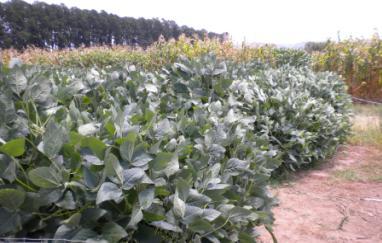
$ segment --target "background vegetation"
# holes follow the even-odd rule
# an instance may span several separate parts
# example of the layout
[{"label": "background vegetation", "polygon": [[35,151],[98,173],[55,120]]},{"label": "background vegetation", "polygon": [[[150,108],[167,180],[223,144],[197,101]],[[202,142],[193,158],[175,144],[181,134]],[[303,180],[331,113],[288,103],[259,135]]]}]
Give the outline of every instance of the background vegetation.
[{"label": "background vegetation", "polygon": [[246,62],[255,60],[267,63],[273,67],[277,67],[286,64],[294,66],[303,66],[310,65],[310,56],[301,50],[277,48],[272,45],[268,45],[256,47],[251,47],[244,45],[241,48],[235,47],[231,41],[224,41],[214,38],[206,38],[202,39],[196,38],[189,38],[182,34],[177,40],[173,39],[169,41],[160,40],[148,47],[144,49],[138,47],[124,46],[118,45],[109,47],[107,46],[102,46],[86,48],[79,48],[71,50],[65,49],[53,51],[37,48],[29,48],[22,51],[18,51],[14,49],[7,49],[2,51],[2,61],[7,66],[13,57],[17,57],[25,64],[30,64],[49,65],[71,67],[93,67],[120,66],[129,63],[152,70],[159,70],[163,65],[173,63],[181,56],[192,58],[212,52],[219,58],[239,62],[243,61]]},{"label": "background vegetation", "polygon": [[349,87],[349,93],[355,96],[378,100],[382,101],[382,42],[379,36],[376,34],[370,39],[350,39],[339,42],[327,42],[315,51],[311,51],[314,70],[327,70],[334,71],[342,75]]},{"label": "background vegetation", "polygon": [[0,48],[10,48],[23,49],[29,46],[44,48],[67,48],[85,46],[87,47],[97,45],[137,45],[145,47],[158,40],[160,36],[167,40],[174,38],[178,38],[180,34],[184,34],[190,37],[195,35],[202,39],[206,36],[212,38],[223,38],[224,34],[218,34],[201,30],[196,30],[187,26],[179,26],[173,21],[153,19],[122,17],[102,11],[98,12],[94,10],[83,10],[76,8],[68,8],[64,5],[47,4],[42,2],[37,2],[29,4],[21,0],[12,0],[4,3],[0,3]]}]

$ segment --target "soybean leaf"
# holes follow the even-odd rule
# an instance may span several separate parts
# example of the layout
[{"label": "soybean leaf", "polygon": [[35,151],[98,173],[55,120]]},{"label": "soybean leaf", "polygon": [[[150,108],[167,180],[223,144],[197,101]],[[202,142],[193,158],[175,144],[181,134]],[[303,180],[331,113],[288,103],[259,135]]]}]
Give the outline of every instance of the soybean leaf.
[{"label": "soybean leaf", "polygon": [[245,170],[249,168],[249,161],[241,160],[240,160],[236,158],[232,158],[228,160],[226,164],[226,170],[233,175],[237,175],[241,172],[239,171]]},{"label": "soybean leaf", "polygon": [[161,214],[158,214],[153,212],[147,211],[143,211],[143,216],[144,220],[149,222],[165,220],[166,218],[166,216]]},{"label": "soybean leaf", "polygon": [[78,129],[78,133],[84,136],[91,136],[98,132],[99,132],[100,128],[100,123],[96,123],[92,122],[93,123],[89,123],[79,126]]},{"label": "soybean leaf", "polygon": [[161,152],[156,155],[156,156],[150,163],[150,168],[154,170],[155,171],[160,171],[165,169],[170,162],[174,154],[165,152]]},{"label": "soybean leaf", "polygon": [[195,232],[200,233],[204,233],[212,231],[214,229],[212,225],[206,220],[201,218],[196,218],[196,219],[192,221],[193,222],[189,224],[189,229]]},{"label": "soybean leaf", "polygon": [[68,225],[62,224],[56,231],[54,237],[58,241],[64,239],[74,241],[84,241],[88,239],[97,237],[97,233],[89,229],[87,229],[79,227],[73,227]]},{"label": "soybean leaf", "polygon": [[113,154],[109,151],[111,150],[109,148],[106,152],[105,159],[105,165],[106,175],[109,176],[117,176],[117,177],[122,185],[124,181],[123,169],[119,162],[118,158]]},{"label": "soybean leaf", "polygon": [[168,119],[163,119],[156,124],[154,125],[155,135],[156,139],[158,140],[162,139],[166,136],[170,136],[169,137],[173,136],[175,132],[173,127],[172,126],[172,125]]},{"label": "soybean leaf", "polygon": [[133,169],[128,169],[123,171],[124,182],[123,183],[123,188],[124,190],[128,190],[135,186],[136,184],[141,183],[145,176],[145,171],[139,168],[131,168]]},{"label": "soybean leaf", "polygon": [[97,191],[96,204],[98,205],[105,201],[109,201],[112,200],[116,202],[117,203],[121,202],[123,198],[123,194],[121,189],[116,185],[110,182],[104,182],[101,186],[98,192]]},{"label": "soybean leaf", "polygon": [[67,219],[62,221],[62,223],[67,225],[70,226],[74,227],[78,226],[81,220],[82,215],[80,214],[82,213],[76,213],[72,215]]},{"label": "soybean leaf", "polygon": [[44,153],[50,157],[52,157],[56,156],[61,149],[63,145],[67,140],[67,133],[64,128],[58,125],[52,120],[50,120],[43,135],[43,149]]},{"label": "soybean leaf", "polygon": [[56,203],[56,205],[62,208],[70,210],[74,210],[76,208],[76,204],[74,199],[73,194],[71,191],[66,191],[62,199]]},{"label": "soybean leaf", "polygon": [[2,174],[2,177],[10,181],[11,182],[13,182],[16,178],[16,165],[15,161],[11,160],[6,168]]},{"label": "soybean leaf", "polygon": [[175,183],[176,187],[176,190],[179,196],[179,198],[183,200],[184,201],[186,201],[188,197],[190,190],[190,186],[188,182],[181,178],[179,179],[177,179]]},{"label": "soybean leaf", "polygon": [[186,205],[184,201],[178,197],[177,192],[174,196],[173,203],[173,209],[174,215],[179,216],[177,217],[183,218],[185,214],[186,209]]},{"label": "soybean leaf", "polygon": [[131,161],[132,159],[135,148],[135,144],[137,139],[137,133],[134,132],[130,132],[127,136],[126,138],[120,139],[123,141],[119,148],[120,154],[123,159],[127,161]]},{"label": "soybean leaf", "polygon": [[131,214],[131,218],[129,222],[127,227],[131,229],[135,229],[137,228],[137,224],[143,219],[143,214],[141,209],[138,205],[134,205],[133,210]]},{"label": "soybean leaf", "polygon": [[137,144],[135,148],[132,156],[131,163],[132,165],[138,167],[142,167],[148,164],[148,162],[152,160],[152,157],[148,154],[146,152],[143,144]]},{"label": "soybean leaf", "polygon": [[234,221],[240,221],[248,219],[255,220],[258,218],[258,215],[250,210],[246,209],[242,207],[233,207],[229,212],[229,217]]},{"label": "soybean leaf", "polygon": [[0,208],[0,234],[2,235],[6,233],[12,232],[16,232],[20,230],[21,228],[21,219],[19,214],[12,212],[7,211],[6,209]]},{"label": "soybean leaf", "polygon": [[94,154],[97,155],[98,158],[102,160],[104,159],[104,154],[106,147],[106,145],[96,137],[86,137],[82,139],[81,142],[82,147],[86,147],[91,149]]},{"label": "soybean leaf", "polygon": [[23,203],[25,199],[25,195],[26,196],[24,191],[20,189],[4,188],[6,189],[0,189],[0,205],[13,211],[19,208]]},{"label": "soybean leaf", "polygon": [[[149,164],[151,169],[152,169],[155,171],[161,171],[173,167],[175,167],[175,172],[178,168],[179,170],[179,165],[177,161],[177,157],[174,153],[162,152],[161,152],[156,155],[156,156]],[[169,174],[173,173],[169,171],[170,172]]]},{"label": "soybean leaf", "polygon": [[9,156],[17,157],[23,155],[25,151],[25,139],[23,138],[16,138],[18,139],[14,139],[1,146],[0,147],[0,152],[7,154]]},{"label": "soybean leaf", "polygon": [[178,226],[171,224],[165,221],[154,221],[156,222],[151,222],[150,225],[152,225],[160,229],[174,232],[181,233],[182,231]]},{"label": "soybean leaf", "polygon": [[104,209],[100,208],[86,208],[82,213],[82,215],[80,223],[83,227],[87,227],[92,228],[98,225],[98,220],[107,215],[108,211]]},{"label": "soybean leaf", "polygon": [[42,188],[54,188],[59,187],[62,183],[63,179],[61,175],[51,168],[49,167],[38,167],[28,172],[29,178],[33,184]]},{"label": "soybean leaf", "polygon": [[102,233],[102,237],[108,241],[109,242],[118,242],[122,239],[128,236],[128,235],[124,228],[120,226],[120,225],[113,222],[108,222],[103,226],[101,231]]},{"label": "soybean leaf", "polygon": [[139,193],[138,196],[140,206],[142,209],[146,209],[150,207],[154,199],[155,195],[155,187],[151,186],[150,186],[149,187]]},{"label": "soybean leaf", "polygon": [[211,209],[204,209],[203,212],[202,217],[207,220],[209,221],[213,221],[221,215],[221,212],[217,211],[219,210]]}]

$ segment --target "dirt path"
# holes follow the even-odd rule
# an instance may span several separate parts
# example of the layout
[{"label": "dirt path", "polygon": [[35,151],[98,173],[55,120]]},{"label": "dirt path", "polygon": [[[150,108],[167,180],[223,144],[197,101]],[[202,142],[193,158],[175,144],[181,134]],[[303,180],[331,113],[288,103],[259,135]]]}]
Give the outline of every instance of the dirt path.
[{"label": "dirt path", "polygon": [[[317,168],[297,173],[292,180],[271,190],[279,199],[280,205],[273,210],[276,218],[274,231],[279,243],[322,242],[359,242],[382,243],[382,151],[369,146],[345,146],[340,149],[335,157]],[[261,237],[262,242],[273,242],[265,230]]]}]

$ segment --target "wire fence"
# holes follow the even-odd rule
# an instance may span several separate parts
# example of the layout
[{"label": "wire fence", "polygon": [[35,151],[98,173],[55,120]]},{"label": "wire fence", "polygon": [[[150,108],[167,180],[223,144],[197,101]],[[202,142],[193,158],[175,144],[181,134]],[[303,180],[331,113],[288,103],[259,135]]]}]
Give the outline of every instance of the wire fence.
[{"label": "wire fence", "polygon": [[9,238],[0,238],[0,243],[82,243],[89,242],[91,241],[77,240],[60,239],[44,238],[46,239],[39,238],[41,239],[31,238],[13,238],[7,237]]}]

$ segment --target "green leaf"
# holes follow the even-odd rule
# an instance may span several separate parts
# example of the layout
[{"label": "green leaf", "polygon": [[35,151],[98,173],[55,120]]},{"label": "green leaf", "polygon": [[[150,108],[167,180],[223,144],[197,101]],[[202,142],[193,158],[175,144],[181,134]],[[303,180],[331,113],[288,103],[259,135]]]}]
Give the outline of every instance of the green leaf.
[{"label": "green leaf", "polygon": [[104,165],[104,161],[100,160],[97,156],[90,154],[86,154],[82,155],[82,158],[84,162],[87,162],[84,164],[97,165],[95,166],[100,165]]},{"label": "green leaf", "polygon": [[116,202],[117,203],[121,202],[123,198],[123,194],[122,189],[118,188],[118,186],[110,182],[104,182],[101,186],[98,192],[97,191],[96,204],[98,205],[105,201],[109,201],[112,200]]},{"label": "green leaf", "polygon": [[98,184],[100,178],[97,173],[92,171],[86,167],[84,167],[86,166],[82,167],[84,182],[87,187],[91,188],[95,188]]},{"label": "green leaf", "polygon": [[155,171],[160,171],[166,169],[166,168],[172,159],[173,159],[174,155],[173,153],[163,152],[161,152],[156,155],[156,157],[148,164],[150,164],[150,168],[154,170]]},{"label": "green leaf", "polygon": [[109,148],[106,152],[105,159],[105,167],[106,175],[109,176],[117,176],[117,177],[122,185],[124,181],[123,169],[119,162],[118,158],[113,154],[109,151],[111,150]]},{"label": "green leaf", "polygon": [[137,229],[137,225],[143,218],[143,214],[141,209],[138,205],[134,205],[133,210],[131,214],[131,218],[129,222],[127,227],[130,229]]},{"label": "green leaf", "polygon": [[182,221],[186,224],[190,224],[196,218],[200,217],[203,213],[203,209],[199,207],[193,206],[187,204],[186,207],[186,209],[184,217]]},{"label": "green leaf", "polygon": [[227,90],[232,83],[233,80],[231,79],[219,79],[215,85],[214,84],[214,89],[216,93],[220,96],[223,96],[227,94],[226,90]]},{"label": "green leaf", "polygon": [[213,226],[206,220],[205,220],[201,218],[196,218],[196,219],[192,221],[193,222],[189,224],[189,229],[192,231],[199,233],[204,233],[209,232],[214,230]]},{"label": "green leaf", "polygon": [[[2,114],[0,117],[0,124],[5,124],[13,121],[16,117],[15,107],[11,97],[12,97],[11,92],[4,92],[4,91],[0,93],[0,114]],[[0,77],[1,79],[1,75]]]},{"label": "green leaf", "polygon": [[178,159],[178,155],[176,154],[173,155],[173,156],[167,165],[167,166],[163,171],[167,177],[169,177],[173,175],[177,172],[178,172],[180,168]]},{"label": "green leaf", "polygon": [[79,152],[77,152],[74,146],[69,144],[64,144],[62,148],[62,152],[67,166],[66,168],[68,168],[68,166],[71,170],[75,170],[78,169],[81,165],[81,156]]},{"label": "green leaf", "polygon": [[34,169],[30,171],[29,171],[28,175],[33,184],[42,188],[55,188],[61,186],[62,182],[63,179],[61,175],[56,172],[56,171],[49,167],[38,167]]},{"label": "green leaf", "polygon": [[108,211],[104,209],[98,208],[86,208],[82,213],[82,215],[80,223],[83,227],[92,228],[98,225],[98,220],[107,215]]},{"label": "green leaf", "polygon": [[86,147],[91,149],[91,150],[99,159],[103,160],[106,147],[106,145],[96,137],[87,137],[83,138],[81,143],[82,147]]},{"label": "green leaf", "polygon": [[27,79],[22,71],[23,70],[16,68],[18,69],[14,69],[15,72],[13,73],[12,78],[10,83],[9,84],[13,87],[11,87],[13,91],[19,95],[26,89],[27,85]]},{"label": "green leaf", "polygon": [[92,238],[96,238],[97,237],[97,233],[89,229],[87,229],[79,227],[74,227],[63,224],[56,230],[54,237],[54,239],[57,239],[57,241],[64,239],[74,241],[74,242],[79,241],[84,241]]},{"label": "green leaf", "polygon": [[184,84],[179,82],[175,82],[177,83],[174,83],[174,89],[175,93],[187,94],[188,92],[188,87]]},{"label": "green leaf", "polygon": [[139,168],[131,168],[133,169],[128,169],[123,171],[123,175],[124,179],[123,188],[125,190],[129,190],[137,184],[141,183],[144,178],[146,174],[145,174],[144,170],[143,170]]},{"label": "green leaf", "polygon": [[2,208],[0,208],[0,235],[4,235],[5,233],[14,232],[18,232],[21,228],[22,227],[21,223],[21,219],[19,214],[12,212],[10,212]]},{"label": "green leaf", "polygon": [[184,72],[188,74],[191,74],[192,72],[192,70],[188,67],[182,63],[174,63],[174,66]]},{"label": "green leaf", "polygon": [[50,120],[43,135],[43,149],[44,153],[50,157],[52,157],[56,156],[61,149],[63,145],[68,139],[67,133],[64,128],[58,125],[52,120]]},{"label": "green leaf", "polygon": [[212,221],[213,221],[221,215],[221,212],[217,211],[219,210],[211,209],[204,209],[203,212],[202,217],[207,220],[211,222]]},{"label": "green leaf", "polygon": [[82,213],[76,213],[72,215],[67,219],[61,222],[64,224],[69,226],[74,227],[78,226],[81,220],[82,215],[80,214]]},{"label": "green leaf", "polygon": [[2,174],[2,177],[10,181],[11,182],[13,182],[16,178],[16,162],[12,160],[11,160],[6,168]]},{"label": "green leaf", "polygon": [[157,87],[155,85],[151,84],[145,84],[145,89],[150,92],[153,93],[157,93],[158,91]]},{"label": "green leaf", "polygon": [[0,189],[0,205],[13,211],[14,211],[20,207],[23,203],[25,199],[25,195],[26,196],[24,191],[20,189],[16,189],[6,188],[4,189]]},{"label": "green leaf", "polygon": [[176,187],[176,191],[178,194],[180,199],[183,199],[181,200],[186,201],[188,197],[190,189],[190,187],[189,183],[185,180],[181,178],[179,179],[177,179],[175,183]]},{"label": "green leaf", "polygon": [[151,186],[150,186],[138,194],[139,203],[141,208],[144,209],[146,209],[150,207],[154,199],[155,195],[155,187]]},{"label": "green leaf", "polygon": [[118,242],[122,239],[127,237],[128,235],[127,233],[120,225],[113,222],[108,222],[103,226],[101,231],[102,233],[102,237],[108,241],[109,242]]},{"label": "green leaf", "polygon": [[127,161],[131,161],[132,159],[135,148],[135,145],[137,138],[138,135],[134,132],[130,132],[127,136],[127,137],[121,139],[121,141],[123,141],[119,148],[120,154],[123,159]]},{"label": "green leaf", "polygon": [[107,122],[104,126],[105,130],[106,129],[110,136],[114,136],[116,132],[116,129],[113,123],[109,121],[110,122]]},{"label": "green leaf", "polygon": [[168,119],[163,119],[156,124],[154,125],[155,135],[156,139],[159,140],[164,138],[165,136],[172,137],[175,133],[174,129]]},{"label": "green leaf", "polygon": [[250,243],[255,242],[255,237],[252,236],[252,235],[245,232],[240,232],[239,235],[239,241],[242,243]]},{"label": "green leaf", "polygon": [[165,187],[155,187],[155,194],[158,196],[167,196],[171,194]]},{"label": "green leaf", "polygon": [[16,138],[18,139],[14,139],[1,146],[0,147],[0,152],[7,154],[8,156],[17,157],[23,155],[25,151],[25,139],[23,138]]},{"label": "green leaf", "polygon": [[241,171],[249,169],[249,161],[241,160],[240,160],[236,158],[232,158],[228,160],[226,164],[226,170],[227,172],[232,174],[233,175],[239,175]]},{"label": "green leaf", "polygon": [[250,210],[238,206],[233,208],[229,211],[229,217],[230,217],[232,221],[241,221],[249,219],[253,221],[257,219],[258,217],[258,215]]},{"label": "green leaf", "polygon": [[162,215],[154,213],[147,211],[143,211],[143,216],[144,220],[149,222],[165,220],[166,218],[166,216],[164,215]]},{"label": "green leaf", "polygon": [[100,125],[101,124],[92,122],[93,123],[89,123],[79,126],[78,129],[78,133],[84,136],[91,136],[100,131]]},{"label": "green leaf", "polygon": [[131,163],[133,166],[140,167],[146,166],[152,159],[152,157],[148,154],[146,153],[145,148],[143,144],[139,144],[135,147]]},{"label": "green leaf", "polygon": [[[98,237],[97,233],[90,229],[82,228],[78,230],[77,230],[75,234],[72,238],[72,241],[84,241],[88,242],[88,240],[94,238]],[[101,243],[100,240],[99,243]]]},{"label": "green leaf", "polygon": [[181,233],[182,231],[178,226],[171,224],[165,221],[154,221],[156,222],[152,222],[149,224],[163,230],[170,231],[174,232]]},{"label": "green leaf", "polygon": [[73,194],[72,192],[68,190],[64,193],[64,197],[59,201],[55,204],[58,206],[65,209],[72,210],[76,209],[76,205]]},{"label": "green leaf", "polygon": [[173,209],[174,215],[179,216],[177,217],[183,218],[185,214],[186,209],[186,205],[184,201],[178,197],[178,196],[177,192],[174,196],[173,203]]}]

